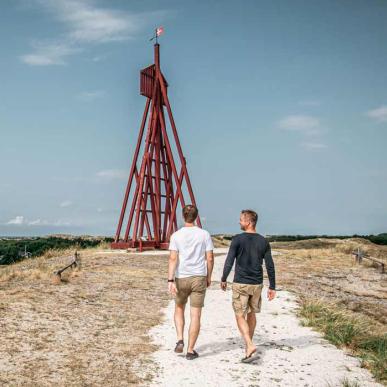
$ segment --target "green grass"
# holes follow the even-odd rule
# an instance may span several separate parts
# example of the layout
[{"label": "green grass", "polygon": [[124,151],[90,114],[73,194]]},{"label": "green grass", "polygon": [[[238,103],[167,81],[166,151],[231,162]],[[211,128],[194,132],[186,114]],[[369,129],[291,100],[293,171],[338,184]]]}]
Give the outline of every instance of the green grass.
[{"label": "green grass", "polygon": [[342,381],[342,387],[361,387],[361,385],[356,381],[352,382],[350,381],[346,378],[345,377]]},{"label": "green grass", "polygon": [[[336,306],[323,303],[319,301],[303,300],[299,312],[303,325],[313,327],[323,333],[325,339],[339,347],[345,347],[353,354],[361,358],[363,366],[369,369],[378,381],[382,382],[387,385],[387,334],[379,333],[372,322],[364,317],[360,318]],[[353,386],[353,384],[343,384],[343,386]]]}]

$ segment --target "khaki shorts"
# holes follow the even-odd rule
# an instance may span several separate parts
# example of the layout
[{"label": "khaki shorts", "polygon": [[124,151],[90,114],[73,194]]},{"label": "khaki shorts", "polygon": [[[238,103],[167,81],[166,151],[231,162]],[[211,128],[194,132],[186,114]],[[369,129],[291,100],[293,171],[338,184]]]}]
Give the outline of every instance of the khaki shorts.
[{"label": "khaki shorts", "polygon": [[244,315],[250,312],[259,313],[261,310],[261,304],[262,300],[261,296],[263,284],[254,285],[237,283],[233,283],[232,288],[232,304],[235,314],[240,315]]},{"label": "khaki shorts", "polygon": [[189,296],[190,298],[190,307],[204,307],[204,300],[207,287],[207,276],[190,276],[192,277],[180,278],[176,278],[176,286],[177,290],[176,299],[176,304],[180,304],[185,305],[187,302]]}]

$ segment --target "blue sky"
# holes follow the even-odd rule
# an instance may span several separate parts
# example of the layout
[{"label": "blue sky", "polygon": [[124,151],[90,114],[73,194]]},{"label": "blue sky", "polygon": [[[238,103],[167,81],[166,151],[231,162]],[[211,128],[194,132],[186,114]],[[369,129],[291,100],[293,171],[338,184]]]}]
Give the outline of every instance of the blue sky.
[{"label": "blue sky", "polygon": [[111,235],[115,231],[145,100],[139,93],[139,70],[152,63],[153,48],[149,40],[155,27],[162,24],[166,32],[161,38],[161,66],[170,87],[168,92],[204,225],[211,232],[237,232],[239,211],[243,208],[253,208],[260,214],[259,231],[265,234],[291,233],[316,234],[380,233],[387,231],[387,45],[387,1],[353,1],[157,1],[3,0],[0,5],[0,131],[0,235],[37,235],[51,233],[98,234]]}]

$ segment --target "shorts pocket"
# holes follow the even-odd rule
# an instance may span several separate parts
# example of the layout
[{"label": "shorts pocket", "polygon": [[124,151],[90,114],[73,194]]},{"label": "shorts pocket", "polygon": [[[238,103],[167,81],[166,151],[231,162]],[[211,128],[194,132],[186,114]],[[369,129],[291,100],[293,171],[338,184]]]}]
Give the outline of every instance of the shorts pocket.
[{"label": "shorts pocket", "polygon": [[240,293],[233,291],[232,296],[233,301],[235,298],[235,300],[240,299]]},{"label": "shorts pocket", "polygon": [[192,284],[192,291],[195,292],[205,292],[207,288],[207,279],[202,277],[194,279],[194,280]]}]

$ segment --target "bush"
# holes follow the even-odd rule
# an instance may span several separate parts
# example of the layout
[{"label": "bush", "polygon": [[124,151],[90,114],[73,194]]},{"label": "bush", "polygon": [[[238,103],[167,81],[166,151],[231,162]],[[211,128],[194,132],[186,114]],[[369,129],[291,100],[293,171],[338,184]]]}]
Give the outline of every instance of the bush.
[{"label": "bush", "polygon": [[13,263],[27,258],[23,255],[25,248],[29,252],[31,257],[40,256],[50,249],[56,249],[60,250],[69,248],[84,249],[82,248],[94,247],[102,243],[111,242],[113,238],[104,238],[86,239],[81,237],[73,238],[47,237],[35,237],[37,238],[13,239],[0,240],[0,264],[5,265]]}]

